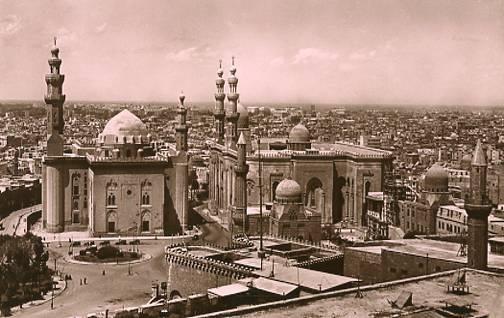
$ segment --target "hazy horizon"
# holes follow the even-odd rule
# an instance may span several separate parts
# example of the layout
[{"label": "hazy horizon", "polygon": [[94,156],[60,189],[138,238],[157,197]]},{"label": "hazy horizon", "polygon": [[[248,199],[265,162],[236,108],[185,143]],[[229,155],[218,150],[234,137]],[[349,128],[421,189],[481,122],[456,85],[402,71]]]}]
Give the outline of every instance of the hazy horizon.
[{"label": "hazy horizon", "polygon": [[504,104],[504,0],[368,0],[323,2],[314,0],[294,1],[273,0],[245,1],[152,0],[147,3],[133,0],[77,1],[60,0],[18,1],[0,0],[0,49],[3,53],[0,62],[0,71],[4,79],[0,83],[0,99],[41,100],[46,89],[44,80],[53,36],[57,36],[65,79],[64,91],[69,101],[141,102],[174,103],[181,89],[185,92],[188,102],[201,103],[212,102],[219,59],[223,58],[224,78],[229,76],[231,56],[236,56],[238,88],[243,104],[404,105],[482,105],[493,107]]}]

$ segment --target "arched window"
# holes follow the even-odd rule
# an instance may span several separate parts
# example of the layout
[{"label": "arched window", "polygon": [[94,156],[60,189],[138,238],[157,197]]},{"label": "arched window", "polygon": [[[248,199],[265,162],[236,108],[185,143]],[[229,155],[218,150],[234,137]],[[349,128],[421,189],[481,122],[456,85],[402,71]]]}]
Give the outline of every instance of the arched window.
[{"label": "arched window", "polygon": [[150,205],[150,195],[148,193],[144,193],[142,197],[142,205]]},{"label": "arched window", "polygon": [[150,232],[150,227],[151,213],[147,211],[142,214],[141,231],[142,232]]},{"label": "arched window", "polygon": [[114,193],[109,193],[107,200],[107,205],[116,205],[116,198]]},{"label": "arched window", "polygon": [[280,182],[276,181],[272,183],[272,188],[271,186],[272,194],[271,192],[272,201],[275,201],[276,197],[276,190],[279,183]]},{"label": "arched window", "polygon": [[307,196],[306,201],[306,205],[312,208],[316,208],[317,206],[318,199],[321,199],[316,195],[321,192],[316,190],[321,189],[322,189],[322,182],[317,178],[313,178],[308,181],[308,182],[306,186],[306,190]]}]

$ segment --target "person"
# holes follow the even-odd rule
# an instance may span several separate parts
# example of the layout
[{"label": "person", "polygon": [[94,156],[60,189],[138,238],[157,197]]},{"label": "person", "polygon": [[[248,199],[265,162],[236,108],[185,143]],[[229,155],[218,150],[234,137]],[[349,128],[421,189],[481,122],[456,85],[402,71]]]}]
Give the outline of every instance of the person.
[{"label": "person", "polygon": [[80,278],[80,285],[82,285],[82,278]]},{"label": "person", "polygon": [[84,277],[84,285],[87,285],[87,279],[88,278]]},{"label": "person", "polygon": [[102,273],[103,277],[105,274],[105,270],[103,270]]}]

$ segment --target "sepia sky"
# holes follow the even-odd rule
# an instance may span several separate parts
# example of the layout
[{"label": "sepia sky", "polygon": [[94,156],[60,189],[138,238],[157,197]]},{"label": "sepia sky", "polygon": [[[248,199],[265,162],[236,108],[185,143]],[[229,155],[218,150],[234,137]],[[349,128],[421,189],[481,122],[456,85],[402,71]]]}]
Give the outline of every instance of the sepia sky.
[{"label": "sepia sky", "polygon": [[222,57],[226,78],[232,55],[236,56],[238,90],[245,105],[257,102],[287,103],[454,104],[504,105],[504,0],[366,0],[326,1],[262,0],[258,1],[162,0],[136,1],[115,0],[77,1],[42,0],[0,0],[0,99],[42,99],[45,91],[44,74],[48,72],[47,60],[53,35],[57,35],[63,61],[62,71],[66,76],[64,88],[68,100],[94,100],[175,101],[180,91],[184,89],[188,102],[213,101],[218,60]]}]

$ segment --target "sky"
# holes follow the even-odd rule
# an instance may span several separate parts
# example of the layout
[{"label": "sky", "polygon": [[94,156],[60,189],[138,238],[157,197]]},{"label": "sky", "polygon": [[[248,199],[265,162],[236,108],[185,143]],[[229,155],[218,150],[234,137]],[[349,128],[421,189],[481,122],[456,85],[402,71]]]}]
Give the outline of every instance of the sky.
[{"label": "sky", "polygon": [[43,76],[47,72],[53,36],[57,36],[65,79],[64,90],[69,100],[175,101],[182,89],[188,102],[212,102],[219,59],[223,59],[224,77],[228,78],[232,55],[236,57],[238,88],[242,104],[275,103],[480,105],[504,105],[504,0],[347,0],[343,1],[301,0],[147,0],[78,0],[0,0],[0,99],[42,100],[46,87]]}]

